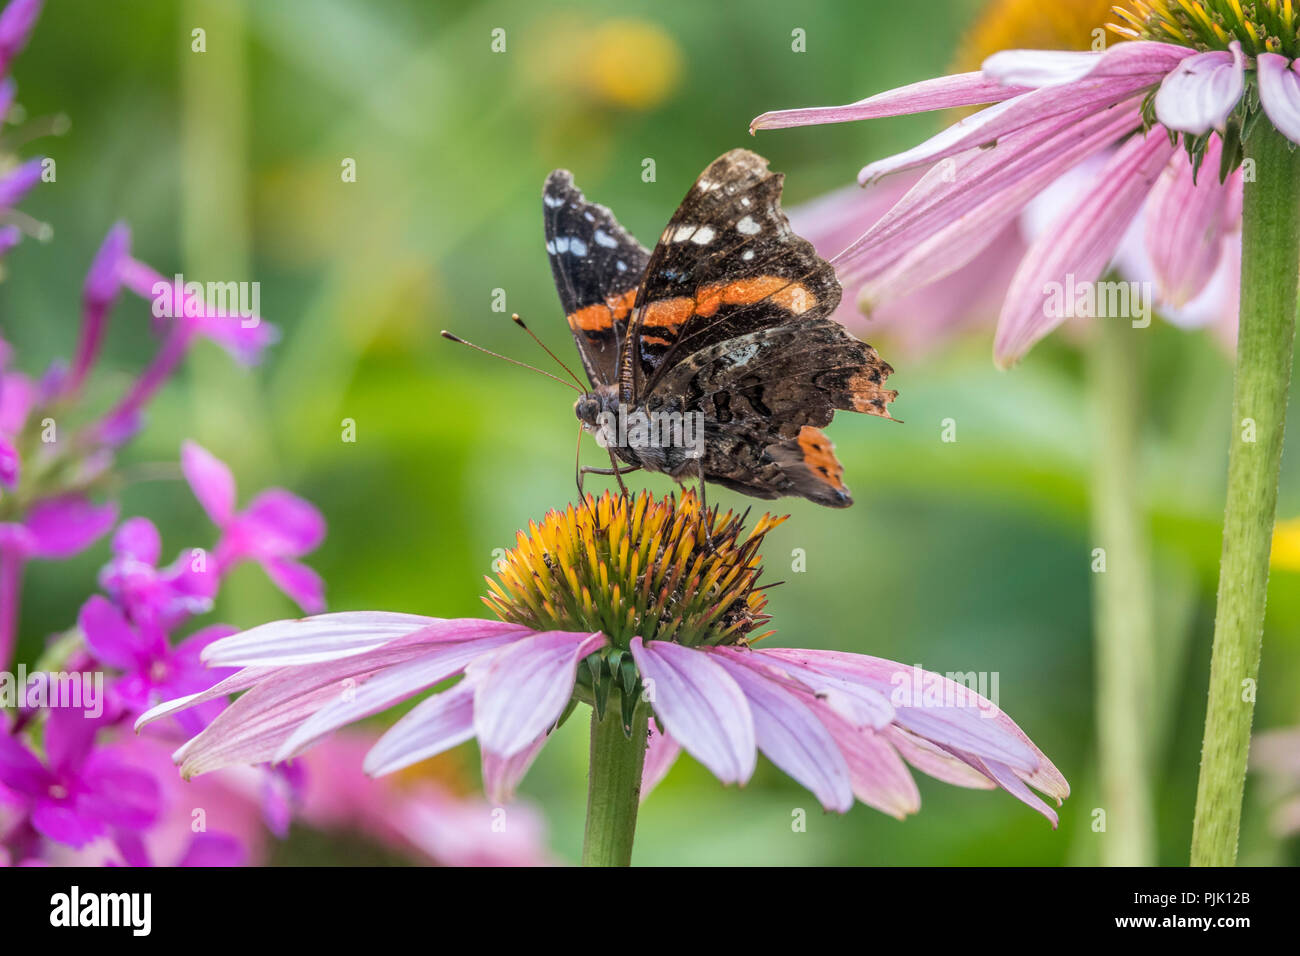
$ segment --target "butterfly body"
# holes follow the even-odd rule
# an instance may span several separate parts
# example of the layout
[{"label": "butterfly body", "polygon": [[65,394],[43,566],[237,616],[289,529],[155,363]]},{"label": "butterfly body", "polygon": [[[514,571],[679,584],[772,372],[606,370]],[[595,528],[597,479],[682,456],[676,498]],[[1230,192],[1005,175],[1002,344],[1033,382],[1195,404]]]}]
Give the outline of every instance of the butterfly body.
[{"label": "butterfly body", "polygon": [[767,162],[751,152],[734,149],[711,164],[692,187],[651,254],[624,230],[605,207],[587,202],[565,170],[550,175],[543,194],[547,248],[560,297],[592,388],[575,403],[575,414],[619,462],[682,479],[699,478],[765,500],[793,494],[830,507],[852,504],[831,444],[822,431],[839,408],[891,418],[887,405],[897,394],[883,385],[892,368],[830,317],[842,295],[832,267],[792,230],[779,205],[782,177],[767,170]]}]

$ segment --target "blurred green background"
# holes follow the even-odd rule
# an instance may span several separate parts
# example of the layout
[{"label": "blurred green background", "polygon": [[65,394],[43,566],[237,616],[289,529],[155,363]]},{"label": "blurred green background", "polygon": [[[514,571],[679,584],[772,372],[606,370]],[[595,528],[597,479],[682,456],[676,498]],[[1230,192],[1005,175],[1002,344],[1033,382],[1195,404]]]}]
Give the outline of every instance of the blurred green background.
[{"label": "blurred green background", "polygon": [[[72,349],[81,277],[105,231],[119,217],[132,225],[136,255],[165,274],[259,280],[262,312],[284,335],[262,366],[245,372],[205,343],[160,398],[127,463],[175,462],[181,439],[194,437],[234,467],[243,499],[272,483],[303,493],[326,513],[330,536],[310,561],[326,578],[331,609],[383,608],[449,616],[486,614],[478,601],[495,549],[512,546],[517,527],[574,497],[572,396],[553,383],[440,340],[441,327],[532,362],[541,354],[491,303],[496,288],[563,357],[573,355],[542,246],[540,183],[558,165],[645,242],[655,238],[699,170],[734,146],[757,148],[787,175],[787,206],[851,182],[862,163],[913,144],[940,121],[922,117],[747,136],[748,120],[770,108],[846,101],[947,70],[980,6],[975,0],[812,4],[475,3],[410,0],[128,0],[52,0],[15,74],[28,115],[67,113],[71,132],[33,145],[58,159],[58,183],[37,189],[23,209],[55,227],[53,243],[26,242],[7,258],[0,316],[28,371]],[[1101,837],[1091,829],[1095,790],[1088,494],[1092,426],[1080,355],[1059,335],[1010,373],[993,370],[990,331],[906,361],[883,339],[866,335],[896,367],[899,426],[843,415],[831,429],[858,504],[846,513],[782,501],[793,517],[769,537],[775,642],[855,650],[943,671],[998,671],[1002,705],[1053,759],[1074,787],[1058,830],[1002,792],[963,791],[920,777],[922,812],[901,823],[859,805],[845,817],[818,814],[814,799],[764,761],[749,787],[728,791],[686,757],[642,809],[637,863],[1058,864],[1095,862]],[[1230,379],[1229,360],[1213,337],[1159,327],[1144,337],[1148,377],[1142,493],[1151,510],[1158,592],[1157,793],[1161,863],[1184,864],[1190,835],[1218,557]],[[556,854],[575,861],[580,848],[586,760],[585,720],[570,721],[544,751],[522,788],[546,812]],[[1256,726],[1299,722],[1300,604],[1294,572],[1274,573]],[[69,627],[108,550],[104,543],[75,562],[29,569],[21,653],[30,663],[46,634]],[[209,543],[213,532],[177,478],[131,483],[125,512],[154,518],[169,552]],[[126,299],[116,311],[100,387],[112,394],[151,353],[147,303]],[[212,617],[245,627],[294,612],[256,568],[240,569]],[[1242,862],[1299,862],[1300,851],[1267,834],[1267,807],[1251,781]],[[314,840],[309,857],[293,840],[278,859],[351,863],[354,847]],[[1300,446],[1284,462],[1281,516],[1300,516]],[[807,833],[791,833],[792,808],[810,810]],[[958,419],[958,442],[940,442],[940,421]],[[792,549],[806,550],[807,572],[790,573]],[[205,29],[207,53],[191,53],[192,28]],[[807,53],[791,52],[792,29],[806,30]],[[491,30],[505,29],[506,53],[491,52]],[[341,441],[343,419],[356,420],[356,443]],[[643,159],[655,159],[657,181],[642,182]],[[339,176],[346,158],[356,160],[356,183]],[[711,489],[725,505],[749,502]]]}]

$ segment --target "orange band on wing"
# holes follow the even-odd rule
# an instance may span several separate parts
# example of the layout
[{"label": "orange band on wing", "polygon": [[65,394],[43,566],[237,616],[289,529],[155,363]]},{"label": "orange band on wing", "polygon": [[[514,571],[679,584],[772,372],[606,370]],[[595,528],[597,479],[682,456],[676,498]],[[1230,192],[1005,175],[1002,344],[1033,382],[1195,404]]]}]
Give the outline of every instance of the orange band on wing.
[{"label": "orange band on wing", "polygon": [[800,281],[777,276],[766,275],[700,287],[697,291],[697,314],[706,317],[713,316],[721,305],[748,305],[767,299],[798,316],[816,306],[817,298]]},{"label": "orange band on wing", "polygon": [[597,303],[581,308],[567,317],[571,328],[587,331],[602,331],[610,329],[615,321],[625,319],[633,307],[637,290],[633,288],[608,300],[604,303]]}]

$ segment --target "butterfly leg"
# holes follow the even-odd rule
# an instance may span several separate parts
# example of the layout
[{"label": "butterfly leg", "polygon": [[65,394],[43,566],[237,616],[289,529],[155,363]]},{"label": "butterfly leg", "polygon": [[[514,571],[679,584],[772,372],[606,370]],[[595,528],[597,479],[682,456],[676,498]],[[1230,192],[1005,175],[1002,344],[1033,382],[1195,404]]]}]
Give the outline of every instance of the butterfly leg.
[{"label": "butterfly leg", "polygon": [[601,468],[590,466],[582,466],[578,469],[577,480],[579,495],[585,499],[583,492],[583,484],[586,474],[592,474],[604,476],[615,476],[624,497],[629,496],[621,476],[642,469],[639,465],[629,466],[621,469],[616,465],[610,468]]}]

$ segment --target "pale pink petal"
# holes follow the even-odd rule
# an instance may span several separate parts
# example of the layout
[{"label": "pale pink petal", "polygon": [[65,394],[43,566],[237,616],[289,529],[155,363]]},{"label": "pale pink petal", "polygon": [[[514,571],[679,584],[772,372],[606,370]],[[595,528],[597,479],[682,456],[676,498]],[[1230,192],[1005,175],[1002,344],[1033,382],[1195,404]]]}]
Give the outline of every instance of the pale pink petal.
[{"label": "pale pink petal", "polygon": [[241,670],[203,691],[162,702],[140,715],[133,726],[137,733],[147,725],[186,709],[206,703],[255,686],[273,675],[292,673],[289,669],[266,667],[249,667]]},{"label": "pale pink petal", "polygon": [[495,625],[495,623],[468,619],[462,622],[450,622],[418,615],[378,611],[351,611],[317,615],[312,617],[271,622],[214,642],[205,649],[202,660],[210,666],[297,665],[337,659],[365,652],[399,638],[436,624],[462,623],[466,628],[475,629],[481,624]]},{"label": "pale pink petal", "polygon": [[536,634],[496,652],[486,666],[475,693],[475,730],[483,749],[504,758],[514,757],[555,724],[572,697],[578,664],[587,656],[605,646],[607,641],[604,635],[554,631]]},{"label": "pale pink petal", "polygon": [[498,633],[473,639],[449,641],[435,645],[430,653],[402,666],[389,668],[322,709],[306,721],[284,742],[274,759],[278,762],[295,756],[316,743],[322,737],[338,728],[379,712],[406,698],[461,673],[471,661],[500,647],[521,639],[521,631],[531,639],[532,632],[525,629],[502,630]]},{"label": "pale pink petal", "polygon": [[736,654],[752,667],[760,666],[766,668],[770,679],[779,674],[792,684],[822,699],[824,703],[855,726],[881,729],[889,725],[895,717],[895,709],[886,696],[875,689],[842,677],[823,673],[778,657],[769,656],[761,649],[746,653],[720,648],[718,652]]},{"label": "pale pink petal", "polygon": [[1020,776],[1007,766],[996,761],[972,757],[972,765],[988,774],[1000,787],[1025,804],[1040,813],[1050,821],[1053,829],[1057,828],[1059,822],[1057,813],[1034,794],[1022,780]]},{"label": "pale pink petal", "polygon": [[481,766],[485,793],[489,801],[496,804],[503,804],[511,801],[517,787],[546,741],[546,734],[542,733],[515,754],[508,756],[486,749],[481,753]]},{"label": "pale pink petal", "polygon": [[777,767],[811,791],[825,809],[845,813],[853,806],[853,794],[848,767],[832,735],[797,694],[770,677],[771,667],[760,662],[755,667],[745,662],[745,657],[756,657],[724,648],[713,649],[711,656],[739,685],[747,700],[752,715],[757,746]]},{"label": "pale pink petal", "polygon": [[995,781],[981,773],[967,762],[945,751],[923,738],[897,727],[891,727],[887,733],[888,738],[908,764],[933,778],[952,785],[976,789],[994,789],[997,785]]},{"label": "pale pink petal", "polygon": [[377,777],[405,768],[460,744],[473,737],[473,704],[474,686],[463,681],[454,687],[439,693],[419,703],[384,734],[365,756],[363,768],[367,774]]},{"label": "pale pink petal", "polygon": [[1024,91],[1009,87],[996,80],[991,80],[978,72],[974,72],[931,79],[881,93],[845,106],[804,108],[766,112],[754,119],[750,126],[751,131],[844,122],[925,112],[947,108],[986,104],[1008,99]]},{"label": "pale pink petal", "polygon": [[1294,143],[1300,144],[1300,77],[1296,70],[1296,64],[1277,54],[1261,53],[1256,59],[1260,101],[1266,114],[1276,129]]},{"label": "pale pink petal", "polygon": [[1015,132],[1051,127],[1048,121],[1069,115],[1086,116],[1104,112],[1155,85],[1161,78],[1156,75],[1088,78],[1076,83],[1033,90],[1015,99],[987,109],[964,120],[911,150],[868,165],[859,174],[859,182],[865,184],[888,174],[936,162],[975,148],[988,149]]},{"label": "pale pink petal", "polygon": [[631,640],[630,647],[655,713],[668,733],[724,783],[745,783],[752,775],[757,760],[754,723],[746,697],[734,679],[704,652],[665,641],[644,642],[637,636]]},{"label": "pale pink petal", "polygon": [[181,459],[182,471],[196,498],[212,521],[220,527],[228,524],[234,512],[236,490],[233,476],[228,466],[195,442],[187,441],[182,444]]},{"label": "pale pink petal", "polygon": [[1185,47],[1158,42],[1141,41],[1116,44],[1102,53],[1034,50],[1008,50],[994,54],[984,61],[980,70],[987,76],[1003,83],[1035,87],[1071,83],[1090,77],[1119,76],[1144,76],[1165,74],[1183,60],[1194,55],[1195,51]]},{"label": "pale pink petal", "polygon": [[833,711],[819,702],[814,702],[812,707],[848,763],[853,794],[865,804],[899,819],[920,809],[920,796],[914,780],[903,761],[884,735],[875,731],[855,728]]},{"label": "pale pink petal", "polygon": [[[842,281],[871,280],[890,287],[892,297],[957,270],[983,249],[1039,194],[1066,173],[1141,124],[1137,102],[1133,102],[1099,114],[1068,114],[1007,138],[998,149],[974,151],[932,167],[906,195],[837,258],[836,265]],[[881,294],[874,301],[888,301]],[[925,244],[926,253],[917,252]]]},{"label": "pale pink petal", "polygon": [[1096,281],[1108,265],[1126,231],[1164,167],[1177,148],[1159,126],[1145,136],[1137,135],[1119,149],[1104,169],[1098,182],[1058,224],[1056,229],[1036,241],[1022,263],[1009,289],[995,338],[995,362],[1004,367],[1019,359],[1032,345],[1065,320],[1064,310],[1050,308],[1054,289],[1061,290],[1071,277],[1075,286]]},{"label": "pale pink petal", "polygon": [[660,733],[652,721],[649,730],[649,736],[644,761],[640,797],[643,801],[669,772],[680,754],[681,747],[668,733]]},{"label": "pale pink petal", "polygon": [[[1011,719],[990,701],[966,687],[940,675],[880,658],[844,652],[808,649],[768,648],[762,653],[806,667],[859,682],[889,696],[895,707],[897,725],[939,744],[996,759],[1028,772],[1036,771],[1044,760]],[[913,700],[911,687],[925,686],[928,680],[943,692],[943,703]]]},{"label": "pale pink petal", "polygon": [[1245,60],[1239,43],[1232,41],[1230,51],[1214,51],[1198,54],[1184,60],[1166,76],[1154,100],[1156,116],[1166,128],[1199,136],[1215,129],[1221,129],[1243,95]]},{"label": "pale pink petal", "polygon": [[[172,755],[187,777],[236,764],[259,763],[273,760],[280,747],[304,721],[322,708],[340,699],[386,668],[409,663],[431,654],[428,644],[418,643],[378,648],[363,656],[297,667],[274,669],[257,684],[223,710],[211,724]],[[156,708],[145,716],[150,718],[161,709]],[[241,675],[234,675],[229,681],[237,681]],[[191,705],[204,695],[196,695]]]},{"label": "pale pink petal", "polygon": [[1192,165],[1182,152],[1174,155],[1152,190],[1144,211],[1145,243],[1156,277],[1161,303],[1180,308],[1194,300],[1205,288],[1212,278],[1223,254],[1225,235],[1235,230],[1236,223],[1230,219],[1235,177],[1220,184],[1218,172],[1222,145],[1217,137],[1211,137],[1199,175],[1194,178]]}]

